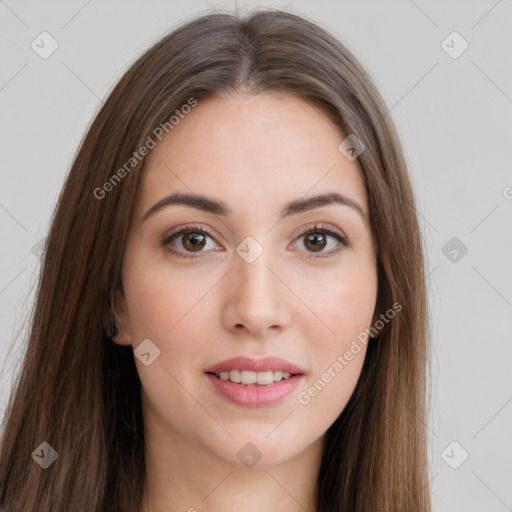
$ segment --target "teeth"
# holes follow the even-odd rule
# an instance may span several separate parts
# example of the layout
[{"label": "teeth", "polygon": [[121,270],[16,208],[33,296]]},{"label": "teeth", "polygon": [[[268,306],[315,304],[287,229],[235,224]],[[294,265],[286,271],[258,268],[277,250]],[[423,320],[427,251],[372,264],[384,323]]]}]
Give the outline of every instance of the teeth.
[{"label": "teeth", "polygon": [[232,382],[239,383],[241,382],[241,372],[237,370],[223,372],[222,371],[221,376],[222,379],[222,373],[227,374],[227,375],[224,380],[231,380]]},{"label": "teeth", "polygon": [[217,375],[223,380],[229,380],[232,382],[248,385],[252,384],[267,385],[290,377],[290,373],[281,371],[268,371],[260,372],[240,370],[233,370],[229,371],[224,371]]}]

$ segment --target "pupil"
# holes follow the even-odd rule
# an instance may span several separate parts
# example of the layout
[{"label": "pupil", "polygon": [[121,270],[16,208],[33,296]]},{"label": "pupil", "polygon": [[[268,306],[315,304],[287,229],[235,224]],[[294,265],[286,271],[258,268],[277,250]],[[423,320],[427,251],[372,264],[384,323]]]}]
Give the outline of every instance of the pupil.
[{"label": "pupil", "polygon": [[308,242],[312,240],[315,240],[312,245],[315,251],[320,250],[323,248],[322,242],[325,242],[325,240],[324,240],[319,243],[317,239],[320,238],[322,239],[325,236],[322,234],[313,234],[308,237],[307,238]]},{"label": "pupil", "polygon": [[[186,244],[191,242],[191,247],[194,248],[195,246],[195,248],[204,246],[204,236],[200,234],[194,233],[192,234],[185,234],[185,240],[184,244],[186,245]],[[202,239],[198,241],[195,237]]]}]

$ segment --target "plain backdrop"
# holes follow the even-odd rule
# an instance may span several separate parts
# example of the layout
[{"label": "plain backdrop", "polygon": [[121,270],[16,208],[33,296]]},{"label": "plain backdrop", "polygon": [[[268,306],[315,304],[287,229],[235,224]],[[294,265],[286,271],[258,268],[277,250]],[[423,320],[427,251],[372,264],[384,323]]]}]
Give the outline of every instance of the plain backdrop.
[{"label": "plain backdrop", "polygon": [[[428,280],[433,340],[429,438],[434,509],[438,512],[498,512],[512,510],[512,384],[511,371],[512,349],[512,166],[512,0],[451,1],[402,0],[373,2],[289,0],[270,4],[307,17],[331,31],[356,55],[372,76],[387,103],[402,138],[418,202],[418,209],[428,250]],[[2,251],[0,275],[0,354],[1,362],[0,413],[2,417],[15,373],[19,370],[22,345],[39,269],[38,249],[47,231],[54,205],[77,147],[102,99],[135,58],[162,36],[190,17],[208,12],[235,8],[235,2],[93,1],[43,2],[0,0],[0,123],[1,165],[0,216]],[[263,2],[237,2],[240,12],[267,5]],[[45,59],[41,54],[52,49],[52,44],[59,47]]]}]

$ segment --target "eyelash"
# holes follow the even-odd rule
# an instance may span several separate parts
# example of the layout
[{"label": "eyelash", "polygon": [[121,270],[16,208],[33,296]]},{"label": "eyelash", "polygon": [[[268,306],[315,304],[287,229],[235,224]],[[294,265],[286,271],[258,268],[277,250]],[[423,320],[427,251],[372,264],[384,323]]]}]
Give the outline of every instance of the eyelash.
[{"label": "eyelash", "polygon": [[[200,256],[188,253],[184,253],[168,247],[167,246],[173,239],[177,238],[181,235],[195,233],[205,234],[214,240],[214,237],[206,230],[200,226],[196,225],[188,225],[177,231],[172,232],[164,237],[161,241],[161,245],[169,252],[179,257],[188,258],[196,258]],[[326,226],[322,224],[318,225],[316,224],[311,228],[306,228],[300,232],[297,238],[301,238],[307,235],[320,232],[329,235],[336,239],[339,243],[345,247],[349,247],[350,245],[347,238],[330,229]],[[320,255],[310,254],[307,258],[325,258],[330,256],[329,252],[328,255]],[[335,254],[339,251],[335,250]]]}]

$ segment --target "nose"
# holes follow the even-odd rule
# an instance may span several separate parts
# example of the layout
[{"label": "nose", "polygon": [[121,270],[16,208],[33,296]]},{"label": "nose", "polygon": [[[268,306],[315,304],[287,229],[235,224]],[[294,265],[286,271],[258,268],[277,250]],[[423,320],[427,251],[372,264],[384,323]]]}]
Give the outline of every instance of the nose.
[{"label": "nose", "polygon": [[275,265],[265,251],[254,261],[249,263],[236,254],[234,261],[234,267],[228,275],[226,299],[224,306],[223,320],[226,328],[233,331],[238,330],[245,330],[253,336],[264,336],[269,335],[271,330],[279,332],[286,328],[290,323],[290,302],[293,294],[287,286],[282,276],[274,269]]}]

